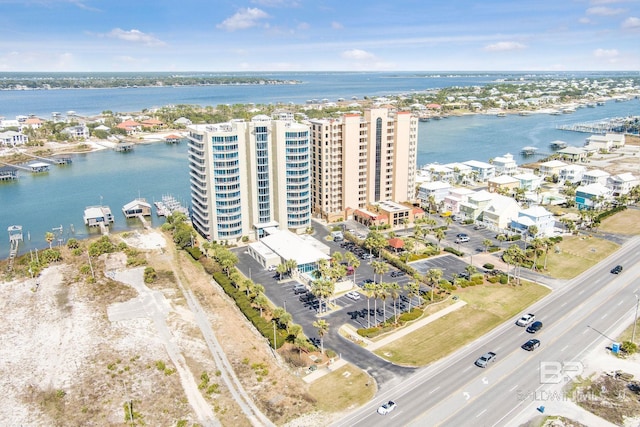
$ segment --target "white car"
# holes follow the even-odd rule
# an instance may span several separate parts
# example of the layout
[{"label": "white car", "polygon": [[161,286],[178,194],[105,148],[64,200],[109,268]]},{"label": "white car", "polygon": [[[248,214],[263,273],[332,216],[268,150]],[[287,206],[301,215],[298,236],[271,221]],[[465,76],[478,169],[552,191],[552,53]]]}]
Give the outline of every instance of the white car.
[{"label": "white car", "polygon": [[390,400],[386,403],[385,403],[378,408],[377,413],[382,415],[386,415],[391,412],[396,408],[396,403]]},{"label": "white car", "polygon": [[516,325],[519,326],[523,327],[527,326],[532,323],[535,319],[535,315],[531,313],[529,313],[524,315],[519,319],[517,320]]},{"label": "white car", "polygon": [[267,271],[271,272],[276,271],[276,266],[274,265],[270,265],[267,267]]},{"label": "white car", "polygon": [[351,291],[347,293],[346,292],[345,296],[355,301],[359,300],[360,299],[360,295],[358,292],[354,291]]}]

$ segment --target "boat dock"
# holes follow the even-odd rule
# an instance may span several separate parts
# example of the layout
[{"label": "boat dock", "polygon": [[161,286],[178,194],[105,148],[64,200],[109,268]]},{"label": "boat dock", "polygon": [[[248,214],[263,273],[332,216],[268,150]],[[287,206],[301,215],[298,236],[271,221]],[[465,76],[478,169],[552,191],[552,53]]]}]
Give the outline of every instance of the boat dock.
[{"label": "boat dock", "polygon": [[180,202],[172,196],[167,195],[162,197],[162,201],[158,201],[154,202],[157,212],[157,216],[168,216],[176,212],[181,212],[188,216],[189,214],[188,208],[182,206]]},{"label": "boat dock", "polygon": [[[556,126],[556,129],[587,133],[595,134],[618,133],[630,133],[637,134],[637,121],[640,120],[640,116],[632,116],[634,117],[614,118],[595,121],[561,125]],[[632,130],[632,125],[636,123],[635,131]]]},{"label": "boat dock", "polygon": [[35,155],[22,152],[19,154],[21,154],[46,162],[52,162],[53,164],[62,165],[68,165],[72,163],[72,161],[71,157],[56,157],[48,158]]},{"label": "boat dock", "polygon": [[10,250],[8,267],[8,271],[12,271],[14,259],[17,257],[18,249],[19,245],[23,240],[22,226],[18,225],[14,225],[9,227],[8,228],[9,237],[10,245]]},{"label": "boat dock", "polygon": [[1,167],[0,168],[0,181],[6,181],[17,180],[18,178],[18,169],[12,166],[3,166]]}]

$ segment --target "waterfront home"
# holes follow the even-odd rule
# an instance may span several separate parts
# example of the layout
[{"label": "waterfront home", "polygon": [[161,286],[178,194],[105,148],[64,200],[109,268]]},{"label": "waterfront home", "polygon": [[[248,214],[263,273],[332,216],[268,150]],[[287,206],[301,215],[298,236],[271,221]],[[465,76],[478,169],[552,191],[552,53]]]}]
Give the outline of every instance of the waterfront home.
[{"label": "waterfront home", "polygon": [[586,185],[577,186],[575,198],[576,205],[580,210],[587,209],[592,209],[601,207],[604,202],[610,200],[612,195],[612,190],[604,185],[597,183]]},{"label": "waterfront home", "polygon": [[607,181],[610,175],[608,172],[597,169],[591,169],[593,170],[588,170],[583,173],[581,183],[583,185],[588,185],[597,183],[603,185],[603,186],[607,184]]},{"label": "waterfront home", "polygon": [[114,218],[109,207],[107,206],[90,206],[85,208],[83,217],[85,225],[90,226],[98,226],[102,224],[107,225],[110,223],[114,222]]},{"label": "waterfront home", "polygon": [[639,184],[639,179],[630,173],[623,173],[618,175],[610,176],[607,180],[607,187],[611,189],[613,196],[617,196],[630,193],[631,189]]},{"label": "waterfront home", "polygon": [[418,190],[417,197],[418,200],[421,205],[427,205],[430,197],[433,197],[435,203],[439,203],[443,201],[445,197],[449,194],[449,190],[453,187],[447,182],[436,181],[434,182],[425,182],[421,184]]},{"label": "waterfront home", "polygon": [[588,151],[583,148],[570,146],[570,147],[565,148],[557,151],[557,155],[558,153],[562,159],[562,160],[574,163],[575,162],[583,162],[587,159]]},{"label": "waterfront home", "polygon": [[21,129],[21,122],[16,119],[0,119],[0,129],[15,128]]},{"label": "waterfront home", "polygon": [[416,180],[424,182],[427,181],[435,181],[452,182],[454,179],[454,169],[448,165],[444,165],[437,163],[431,163],[423,166],[419,169]]},{"label": "waterfront home", "polygon": [[120,129],[124,129],[128,135],[129,135],[140,132],[142,128],[141,124],[135,121],[131,120],[126,120],[116,125],[116,127]]},{"label": "waterfront home", "polygon": [[473,170],[472,167],[467,165],[463,163],[453,162],[454,163],[449,163],[445,165],[448,168],[453,171],[452,182],[457,183],[468,183],[473,174]]},{"label": "waterfront home", "polygon": [[145,216],[151,216],[151,205],[146,200],[142,198],[138,198],[124,205],[122,209],[124,215],[127,218],[135,217],[140,215]]},{"label": "waterfront home", "polygon": [[464,187],[454,187],[449,190],[449,194],[444,198],[443,205],[443,212],[448,212],[451,214],[460,214],[460,206],[462,202],[467,202],[469,196],[475,193],[475,191]]},{"label": "waterfront home", "polygon": [[571,164],[561,169],[559,176],[559,182],[563,183],[568,181],[573,184],[581,183],[584,174],[586,170],[586,166]]},{"label": "waterfront home", "polygon": [[559,160],[552,160],[540,164],[539,170],[542,175],[548,177],[558,176],[562,168],[566,167],[568,164]]},{"label": "waterfront home", "polygon": [[27,127],[31,128],[32,129],[38,129],[44,124],[43,120],[37,117],[28,117],[23,123],[23,124],[22,128]]},{"label": "waterfront home", "polygon": [[623,147],[625,144],[625,135],[623,134],[607,133],[603,135],[592,135],[586,139],[585,146],[590,146],[598,151],[602,150],[605,151],[609,151],[612,149]]},{"label": "waterfront home", "polygon": [[514,175],[517,171],[517,164],[513,157],[513,155],[509,153],[505,154],[506,155],[495,157],[492,162],[495,169],[495,175]]},{"label": "waterfront home", "polygon": [[527,173],[517,174],[512,176],[519,181],[519,188],[520,188],[526,191],[534,191],[538,189],[542,183],[543,177],[535,174],[531,172],[525,172]]},{"label": "waterfront home", "polygon": [[483,162],[474,160],[463,162],[464,165],[471,167],[472,171],[471,174],[475,176],[476,181],[484,182],[496,175],[496,168],[492,165],[488,163]]},{"label": "waterfront home", "polygon": [[487,180],[488,187],[488,191],[492,193],[506,191],[510,194],[514,188],[519,188],[520,181],[517,179],[509,175],[500,175]]},{"label": "waterfront home", "polygon": [[536,205],[523,210],[519,211],[517,217],[511,221],[511,228],[523,233],[533,234],[529,230],[534,225],[537,229],[537,233],[531,237],[548,237],[554,235],[555,231],[555,220],[552,213],[541,206]]},{"label": "waterfront home", "polygon": [[90,130],[86,125],[82,124],[82,125],[71,126],[66,128],[61,131],[62,133],[66,134],[75,139],[85,140],[89,138],[90,134]]},{"label": "waterfront home", "polygon": [[18,145],[22,145],[28,143],[28,136],[16,131],[7,131],[3,132],[0,132],[0,145],[7,147],[14,147]]},{"label": "waterfront home", "polygon": [[156,129],[165,127],[165,125],[163,121],[156,119],[150,118],[144,120],[140,122],[140,124],[143,128],[147,128]]},{"label": "waterfront home", "polygon": [[192,124],[192,121],[189,119],[184,117],[180,117],[173,122],[174,124],[179,125],[188,126]]}]

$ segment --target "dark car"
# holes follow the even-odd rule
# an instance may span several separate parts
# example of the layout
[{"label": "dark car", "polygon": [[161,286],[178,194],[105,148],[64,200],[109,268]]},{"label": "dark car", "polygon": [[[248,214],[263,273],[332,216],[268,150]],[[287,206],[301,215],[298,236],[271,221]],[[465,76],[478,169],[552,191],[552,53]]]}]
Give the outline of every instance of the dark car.
[{"label": "dark car", "polygon": [[314,302],[317,299],[316,296],[311,293],[312,292],[307,292],[299,297],[299,300],[304,303]]},{"label": "dark car", "polygon": [[458,238],[468,237],[468,235],[464,233],[460,233],[455,236]]},{"label": "dark car", "polygon": [[533,323],[525,330],[529,333],[531,333],[533,334],[537,332],[543,327],[543,323],[539,321],[537,321]]},{"label": "dark car", "polygon": [[532,351],[534,350],[540,346],[540,341],[536,339],[531,339],[522,345],[523,350]]},{"label": "dark car", "polygon": [[405,275],[406,273],[403,271],[397,270],[390,273],[390,276],[395,278],[397,277],[401,277]]},{"label": "dark car", "polygon": [[612,274],[619,274],[623,269],[622,265],[616,265],[611,271]]}]

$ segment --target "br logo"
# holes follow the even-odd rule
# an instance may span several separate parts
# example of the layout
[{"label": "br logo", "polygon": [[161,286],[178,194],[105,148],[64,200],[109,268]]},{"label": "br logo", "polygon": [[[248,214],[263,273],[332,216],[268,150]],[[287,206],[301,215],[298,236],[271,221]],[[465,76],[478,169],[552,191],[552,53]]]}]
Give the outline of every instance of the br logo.
[{"label": "br logo", "polygon": [[584,365],[580,362],[568,362],[546,361],[542,361],[540,364],[540,384],[558,384],[569,381],[574,377],[582,374],[584,370]]}]

